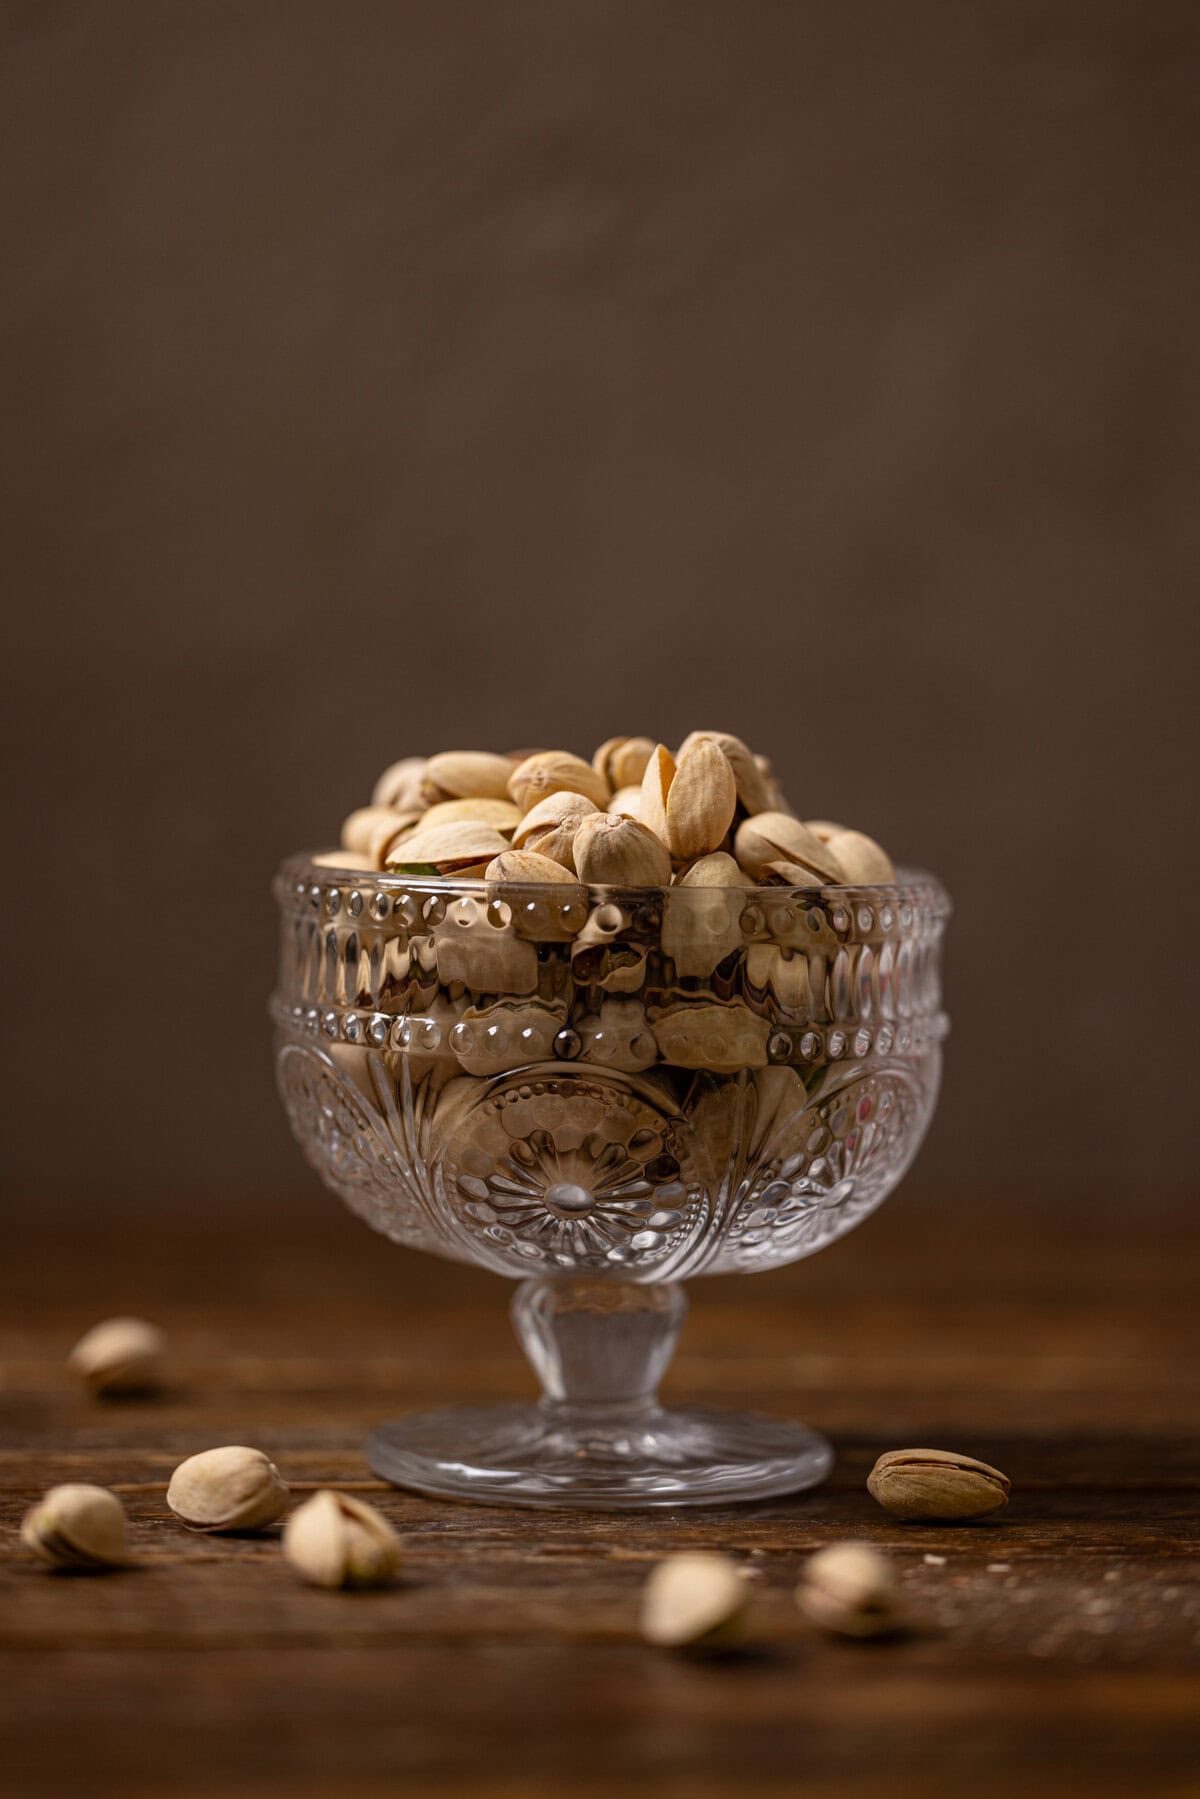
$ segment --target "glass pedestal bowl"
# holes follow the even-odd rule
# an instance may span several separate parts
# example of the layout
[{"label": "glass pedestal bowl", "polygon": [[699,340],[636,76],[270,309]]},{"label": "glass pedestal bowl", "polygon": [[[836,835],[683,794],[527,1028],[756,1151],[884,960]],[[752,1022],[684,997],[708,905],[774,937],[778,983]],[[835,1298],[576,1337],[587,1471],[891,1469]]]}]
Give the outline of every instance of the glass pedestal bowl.
[{"label": "glass pedestal bowl", "polygon": [[627,1507],[728,1502],[806,1488],[828,1473],[830,1446],[805,1426],[771,1417],[659,1405],[656,1392],[685,1315],[684,1278],[776,1268],[830,1244],[877,1207],[909,1167],[934,1109],[946,1023],[940,997],[940,944],[950,904],[936,880],[914,873],[884,887],[627,890],[424,880],[345,869],[303,856],[285,862],[275,885],[282,916],[280,977],[273,1000],[278,1086],[296,1139],[321,1178],[366,1222],[400,1244],[493,1269],[518,1281],[511,1308],[515,1330],[544,1390],[538,1404],[451,1409],[381,1424],[367,1442],[367,1461],[382,1478],[428,1493],[529,1505]]}]

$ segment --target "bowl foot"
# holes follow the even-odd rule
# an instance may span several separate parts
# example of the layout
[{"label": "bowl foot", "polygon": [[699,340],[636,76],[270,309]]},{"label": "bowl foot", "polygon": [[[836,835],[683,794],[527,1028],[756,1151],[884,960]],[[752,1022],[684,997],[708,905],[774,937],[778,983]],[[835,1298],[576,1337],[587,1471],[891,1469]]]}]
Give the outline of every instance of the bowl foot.
[{"label": "bowl foot", "polygon": [[823,1481],[832,1466],[832,1449],[823,1437],[799,1424],[764,1416],[695,1408],[667,1409],[654,1405],[624,1416],[600,1415],[582,1420],[578,1413],[541,1404],[450,1409],[407,1417],[379,1426],[367,1440],[366,1455],[373,1472],[392,1483],[432,1495],[522,1506],[615,1509],[731,1503],[806,1489]]}]

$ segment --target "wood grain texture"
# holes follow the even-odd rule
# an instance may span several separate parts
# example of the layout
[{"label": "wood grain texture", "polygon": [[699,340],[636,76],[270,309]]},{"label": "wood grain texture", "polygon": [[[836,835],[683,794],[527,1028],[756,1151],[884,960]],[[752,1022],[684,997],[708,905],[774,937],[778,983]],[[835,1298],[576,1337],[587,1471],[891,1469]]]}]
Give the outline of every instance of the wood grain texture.
[{"label": "wood grain texture", "polygon": [[[505,1283],[391,1249],[330,1207],[262,1208],[209,1223],[201,1204],[147,1213],[116,1237],[75,1209],[17,1212],[0,1281],[0,1792],[15,1799],[83,1790],[116,1794],[651,1793],[874,1794],[1011,1791],[1192,1793],[1200,1747],[1200,1581],[1193,1271],[1200,1232],[1179,1212],[1133,1233],[1126,1213],[942,1200],[919,1192],[822,1257],[771,1276],[700,1282],[669,1390],[804,1417],[833,1435],[839,1458],[830,1484],[802,1498],[724,1510],[615,1517],[454,1505],[381,1487],[358,1450],[371,1421],[433,1400],[521,1395],[530,1382],[504,1324]],[[278,1533],[219,1540],[183,1532],[164,1507],[165,1480],[182,1454],[222,1441],[250,1441],[273,1453],[298,1494],[334,1482],[369,1494],[394,1522],[407,1552],[403,1582],[385,1593],[342,1595],[305,1590],[281,1563]],[[755,1592],[751,1648],[739,1658],[704,1663],[649,1650],[636,1636],[639,1586],[658,1555],[680,1545],[722,1547],[750,1563]],[[863,1490],[875,1454],[910,1441],[981,1453],[1013,1477],[1014,1501],[998,1521],[963,1528],[891,1524]],[[901,1640],[868,1646],[823,1640],[801,1623],[790,1596],[807,1552],[844,1536],[877,1542],[893,1555],[912,1625]],[[42,1487],[67,1478],[111,1483],[126,1499],[139,1566],[120,1576],[75,1579],[42,1572],[22,1552],[14,1527]],[[121,1308],[148,1312],[170,1330],[171,1388],[156,1400],[101,1403],[78,1392],[63,1369],[66,1349],[89,1321]]]}]

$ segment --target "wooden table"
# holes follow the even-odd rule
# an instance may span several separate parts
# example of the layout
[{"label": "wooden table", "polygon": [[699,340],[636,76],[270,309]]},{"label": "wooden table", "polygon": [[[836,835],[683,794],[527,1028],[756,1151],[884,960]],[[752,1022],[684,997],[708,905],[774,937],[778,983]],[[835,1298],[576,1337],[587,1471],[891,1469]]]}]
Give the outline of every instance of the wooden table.
[{"label": "wooden table", "polygon": [[[14,1206],[9,1258],[0,1273],[0,1357],[5,1367],[0,1474],[0,1791],[17,1799],[64,1793],[365,1796],[396,1793],[775,1794],[1195,1794],[1200,1792],[1200,1562],[1197,1558],[1196,1214],[1125,1194],[1118,1204],[983,1191],[939,1197],[914,1184],[844,1244],[775,1275],[701,1282],[667,1390],[804,1417],[831,1434],[839,1454],[832,1482],[813,1495],[736,1509],[615,1516],[522,1512],[436,1502],[384,1488],[369,1476],[358,1447],[371,1421],[446,1398],[521,1395],[531,1383],[507,1329],[501,1280],[394,1250],[302,1184],[287,1207],[167,1199],[114,1225],[103,1205]],[[404,1583],[385,1593],[331,1594],[300,1587],[281,1560],[277,1534],[221,1540],[186,1534],[165,1510],[164,1482],[183,1454],[231,1440],[270,1451],[298,1494],[329,1483],[368,1494],[393,1519],[407,1550]],[[639,1587],[657,1556],[686,1544],[720,1547],[748,1560],[756,1583],[752,1648],[731,1661],[694,1661],[642,1645],[635,1630]],[[893,1525],[864,1492],[864,1475],[881,1448],[917,1444],[981,1454],[1011,1474],[1015,1498],[1000,1523],[959,1528]],[[847,1536],[884,1545],[894,1559],[913,1625],[900,1641],[860,1645],[814,1636],[795,1612],[791,1592],[808,1551]],[[125,1575],[72,1579],[40,1570],[23,1554],[14,1526],[43,1486],[71,1478],[109,1483],[126,1498],[140,1565]],[[66,1350],[90,1321],[129,1309],[166,1325],[176,1351],[172,1389],[157,1401],[102,1403],[80,1395],[63,1369]]]}]

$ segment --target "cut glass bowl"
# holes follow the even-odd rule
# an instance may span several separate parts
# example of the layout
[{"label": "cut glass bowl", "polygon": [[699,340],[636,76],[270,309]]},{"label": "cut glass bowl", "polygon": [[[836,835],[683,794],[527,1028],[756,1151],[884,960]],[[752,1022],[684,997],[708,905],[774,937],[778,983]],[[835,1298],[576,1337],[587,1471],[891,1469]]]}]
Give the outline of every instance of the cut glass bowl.
[{"label": "cut glass bowl", "polygon": [[372,1227],[403,1245],[486,1267],[518,1281],[511,1306],[515,1331],[543,1386],[539,1404],[448,1409],[380,1425],[366,1445],[370,1466],[388,1480],[429,1493],[531,1505],[614,1507],[729,1502],[809,1487],[828,1473],[832,1451],[816,1432],[781,1418],[660,1405],[656,1392],[684,1318],[684,1278],[776,1268],[831,1244],[879,1205],[911,1164],[935,1108],[946,1019],[941,1007],[940,948],[950,902],[933,877],[906,871],[892,886],[633,890],[422,879],[347,870],[300,856],[285,862],[275,883],[282,919],[279,981],[273,1000],[278,1085],[296,1140],[324,1182]]}]

